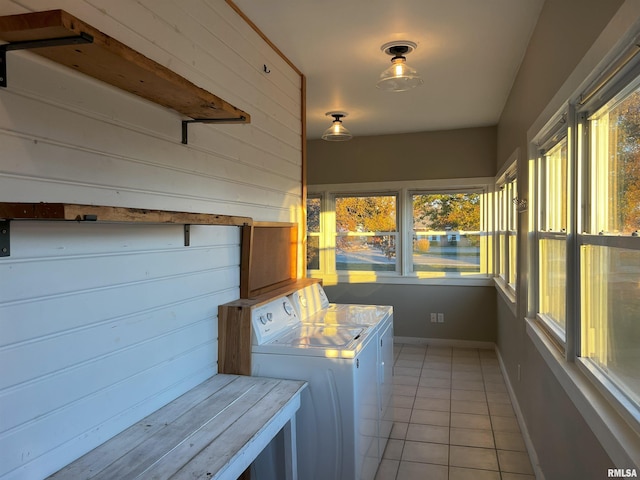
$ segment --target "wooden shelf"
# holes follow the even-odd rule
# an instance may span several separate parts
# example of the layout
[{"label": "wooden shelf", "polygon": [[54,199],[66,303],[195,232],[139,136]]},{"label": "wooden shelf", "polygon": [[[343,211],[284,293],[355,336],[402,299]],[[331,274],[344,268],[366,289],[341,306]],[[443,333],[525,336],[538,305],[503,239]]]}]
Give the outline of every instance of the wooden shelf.
[{"label": "wooden shelf", "polygon": [[190,246],[190,225],[212,225],[235,226],[247,228],[253,224],[252,218],[248,217],[160,210],[142,209],[119,207],[58,203],[0,203],[0,257],[10,256],[10,225],[12,221],[21,220],[37,220],[60,221],[139,223],[168,224],[180,224],[184,226],[184,246]]},{"label": "wooden shelf", "polygon": [[222,215],[171,211],[105,206],[59,203],[0,203],[0,219],[9,220],[50,220],[83,221],[126,222],[161,223],[192,225],[213,225],[244,226],[251,225],[254,221],[249,217],[230,216]]},{"label": "wooden shelf", "polygon": [[[250,115],[209,92],[195,85],[183,77],[62,10],[46,11],[0,17],[0,38],[11,43],[2,45],[4,52],[24,48],[33,48],[34,53],[156,103],[172,109],[197,121],[250,123]],[[88,38],[91,43],[47,46],[46,40]],[[33,45],[42,40],[44,46]]]}]

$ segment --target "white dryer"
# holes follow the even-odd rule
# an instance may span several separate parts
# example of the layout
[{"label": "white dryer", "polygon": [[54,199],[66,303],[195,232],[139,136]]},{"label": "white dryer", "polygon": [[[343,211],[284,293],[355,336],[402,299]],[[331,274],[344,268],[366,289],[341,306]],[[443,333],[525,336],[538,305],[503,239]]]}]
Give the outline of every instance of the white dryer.
[{"label": "white dryer", "polygon": [[[303,393],[296,422],[299,478],[306,480],[371,480],[375,474],[367,454],[378,446],[377,440],[378,370],[375,328],[367,325],[327,324],[303,323],[287,297],[281,297],[253,309],[252,324],[254,334],[251,359],[252,375],[305,380],[309,386]],[[270,454],[266,452],[255,464],[253,472],[257,480],[280,478],[278,469],[265,460]]]},{"label": "white dryer", "polygon": [[[388,441],[393,424],[393,315],[393,307],[382,305],[354,304],[340,304],[330,303],[326,294],[320,283],[314,283],[298,290],[288,297],[302,321],[319,325],[356,325],[369,327],[376,338],[377,361],[376,395],[377,399],[376,412],[370,412],[365,416],[376,419],[373,426],[369,421],[367,431],[363,431],[362,435],[368,438],[373,434],[377,441],[369,444],[370,449],[365,454],[364,478],[373,478],[380,462]],[[369,403],[369,409],[374,407]]]}]

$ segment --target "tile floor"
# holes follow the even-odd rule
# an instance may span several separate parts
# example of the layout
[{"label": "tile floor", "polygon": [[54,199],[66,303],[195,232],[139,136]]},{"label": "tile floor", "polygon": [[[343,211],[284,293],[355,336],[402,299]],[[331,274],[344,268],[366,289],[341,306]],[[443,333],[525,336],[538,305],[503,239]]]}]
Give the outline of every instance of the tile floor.
[{"label": "tile floor", "polygon": [[394,386],[395,420],[392,432],[375,480],[536,480],[494,350],[486,350],[395,344]]}]

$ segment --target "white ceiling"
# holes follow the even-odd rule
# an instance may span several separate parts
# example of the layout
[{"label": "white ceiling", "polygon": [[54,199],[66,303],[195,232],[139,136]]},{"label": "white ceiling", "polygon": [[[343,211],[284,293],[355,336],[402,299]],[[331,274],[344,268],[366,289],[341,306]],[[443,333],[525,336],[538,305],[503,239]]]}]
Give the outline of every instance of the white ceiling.
[{"label": "white ceiling", "polygon": [[[233,0],[237,5],[307,78],[307,139],[319,138],[332,121],[324,114],[332,109],[349,112],[343,124],[356,136],[450,129],[497,124],[539,14],[545,0]],[[390,57],[380,50],[381,45],[392,40],[411,40],[419,45],[415,51],[407,55],[407,64],[417,69],[424,79],[424,85],[406,92],[384,92],[375,87],[379,74],[390,65]]]}]

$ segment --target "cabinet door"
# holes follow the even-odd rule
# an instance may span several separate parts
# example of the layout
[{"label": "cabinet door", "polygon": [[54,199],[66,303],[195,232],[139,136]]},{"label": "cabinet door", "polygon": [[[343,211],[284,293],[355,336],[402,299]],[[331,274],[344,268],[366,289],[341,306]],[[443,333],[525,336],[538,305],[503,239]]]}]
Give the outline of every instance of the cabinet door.
[{"label": "cabinet door", "polygon": [[379,447],[380,457],[382,457],[393,425],[393,377],[393,362],[394,358],[393,353],[393,318],[386,329],[379,334],[379,355],[378,360],[380,392],[379,404],[380,408]]}]

